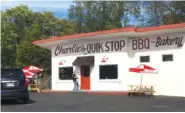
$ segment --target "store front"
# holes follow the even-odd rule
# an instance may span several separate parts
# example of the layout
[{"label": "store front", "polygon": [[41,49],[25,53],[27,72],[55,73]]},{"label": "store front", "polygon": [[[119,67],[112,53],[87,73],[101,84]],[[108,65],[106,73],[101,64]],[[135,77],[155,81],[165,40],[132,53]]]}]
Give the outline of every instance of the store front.
[{"label": "store front", "polygon": [[162,95],[185,96],[185,92],[183,88],[185,89],[185,78],[184,74],[185,60],[185,48],[184,44],[185,40],[185,23],[179,24],[162,26],[143,28],[138,28],[132,27],[115,30],[110,30],[90,33],[76,34],[78,35],[62,36],[57,38],[34,41],[33,44],[46,48],[50,49],[52,54],[52,90],[73,91],[73,83],[71,79],[71,76],[74,70],[79,78],[80,89],[86,91],[128,91],[128,84],[139,84],[140,80],[140,76],[129,72],[129,68],[138,66],[140,64],[146,64],[156,68],[158,70],[158,74],[154,76],[150,76],[148,75],[144,76],[143,84],[146,84],[155,86],[156,95]]},{"label": "store front", "polygon": [[94,66],[94,56],[86,56],[82,57],[77,57],[73,63],[73,66],[78,66],[80,70],[81,84],[81,90],[90,90],[90,80],[91,82],[90,78],[91,74],[90,69],[91,71],[91,66]]}]

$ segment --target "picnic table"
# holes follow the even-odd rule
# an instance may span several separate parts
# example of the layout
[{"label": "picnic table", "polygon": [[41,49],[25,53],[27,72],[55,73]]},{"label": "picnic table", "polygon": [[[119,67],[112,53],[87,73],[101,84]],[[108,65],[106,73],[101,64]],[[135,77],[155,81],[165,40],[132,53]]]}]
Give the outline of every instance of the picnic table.
[{"label": "picnic table", "polygon": [[29,91],[35,91],[40,92],[40,89],[38,84],[29,84]]},{"label": "picnic table", "polygon": [[28,87],[28,91],[33,91],[40,92],[41,91],[40,88],[41,90],[39,83],[38,84],[38,79],[36,78],[31,78],[29,81]]},{"label": "picnic table", "polygon": [[154,95],[155,91],[154,90],[154,86],[150,85],[129,85],[130,89],[128,92],[131,97],[132,97],[133,94],[138,94],[140,95],[145,94],[149,94],[152,98]]}]

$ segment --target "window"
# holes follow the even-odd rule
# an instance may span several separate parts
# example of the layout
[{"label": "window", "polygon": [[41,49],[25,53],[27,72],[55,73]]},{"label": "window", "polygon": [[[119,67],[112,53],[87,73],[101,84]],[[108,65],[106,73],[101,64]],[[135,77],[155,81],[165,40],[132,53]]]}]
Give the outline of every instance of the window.
[{"label": "window", "polygon": [[118,66],[116,65],[103,65],[99,66],[99,71],[100,71],[99,75],[99,79],[117,79],[118,77]]},{"label": "window", "polygon": [[173,55],[171,54],[167,54],[169,55],[162,55],[162,58],[163,62],[169,61],[173,61]]},{"label": "window", "polygon": [[150,62],[150,56],[140,56],[140,62]]},{"label": "window", "polygon": [[81,68],[81,72],[83,72],[84,76],[85,77],[89,77],[90,75],[90,66],[82,66]]},{"label": "window", "polygon": [[24,77],[24,73],[23,73],[22,69],[1,69],[1,76],[5,76],[14,77]]},{"label": "window", "polygon": [[72,78],[73,71],[73,67],[60,67],[59,70],[59,79],[62,80],[71,80]]}]

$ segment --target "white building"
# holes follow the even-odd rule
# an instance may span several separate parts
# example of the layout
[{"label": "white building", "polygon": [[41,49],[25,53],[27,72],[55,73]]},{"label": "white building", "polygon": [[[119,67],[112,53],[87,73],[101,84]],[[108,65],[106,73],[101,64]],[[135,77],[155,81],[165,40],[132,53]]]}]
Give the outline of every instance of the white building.
[{"label": "white building", "polygon": [[[153,85],[157,95],[181,96],[185,97],[185,48],[184,44],[185,40],[185,23],[180,24],[167,25],[159,26],[142,28],[138,28],[132,27],[110,30],[87,33],[65,36],[51,38],[42,40],[34,41],[33,44],[46,48],[50,49],[52,52],[52,90],[58,90],[69,91],[73,90],[73,83],[69,75],[71,75],[74,70],[79,78],[79,82],[82,90],[99,91],[128,91],[128,85],[133,84],[140,84],[140,74],[128,72],[129,68],[136,67],[140,64],[146,64],[153,67],[158,70],[158,75],[146,74],[143,77],[143,84],[148,85]],[[65,73],[60,75],[61,72]]]}]

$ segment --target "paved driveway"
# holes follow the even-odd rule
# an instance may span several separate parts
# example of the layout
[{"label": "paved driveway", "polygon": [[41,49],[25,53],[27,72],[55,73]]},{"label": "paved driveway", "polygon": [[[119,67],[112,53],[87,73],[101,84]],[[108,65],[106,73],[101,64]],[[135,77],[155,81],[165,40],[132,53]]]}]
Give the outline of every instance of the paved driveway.
[{"label": "paved driveway", "polygon": [[139,111],[143,112],[145,111],[149,112],[154,111],[152,112],[163,111],[185,111],[185,98],[163,97],[157,97],[153,99],[146,97],[137,97],[129,98],[128,96],[116,95],[107,95],[80,93],[33,93],[30,95],[31,99],[30,103],[26,105],[22,104],[16,103],[16,101],[3,101],[2,104],[1,109],[4,113],[5,111],[10,112],[35,112],[33,111],[40,112],[53,112],[57,111],[62,112],[72,111],[70,112],[81,111],[91,111],[95,112],[97,111],[101,112],[102,111],[109,112],[109,111],[113,112],[120,111],[120,112],[127,111],[137,112]]}]

